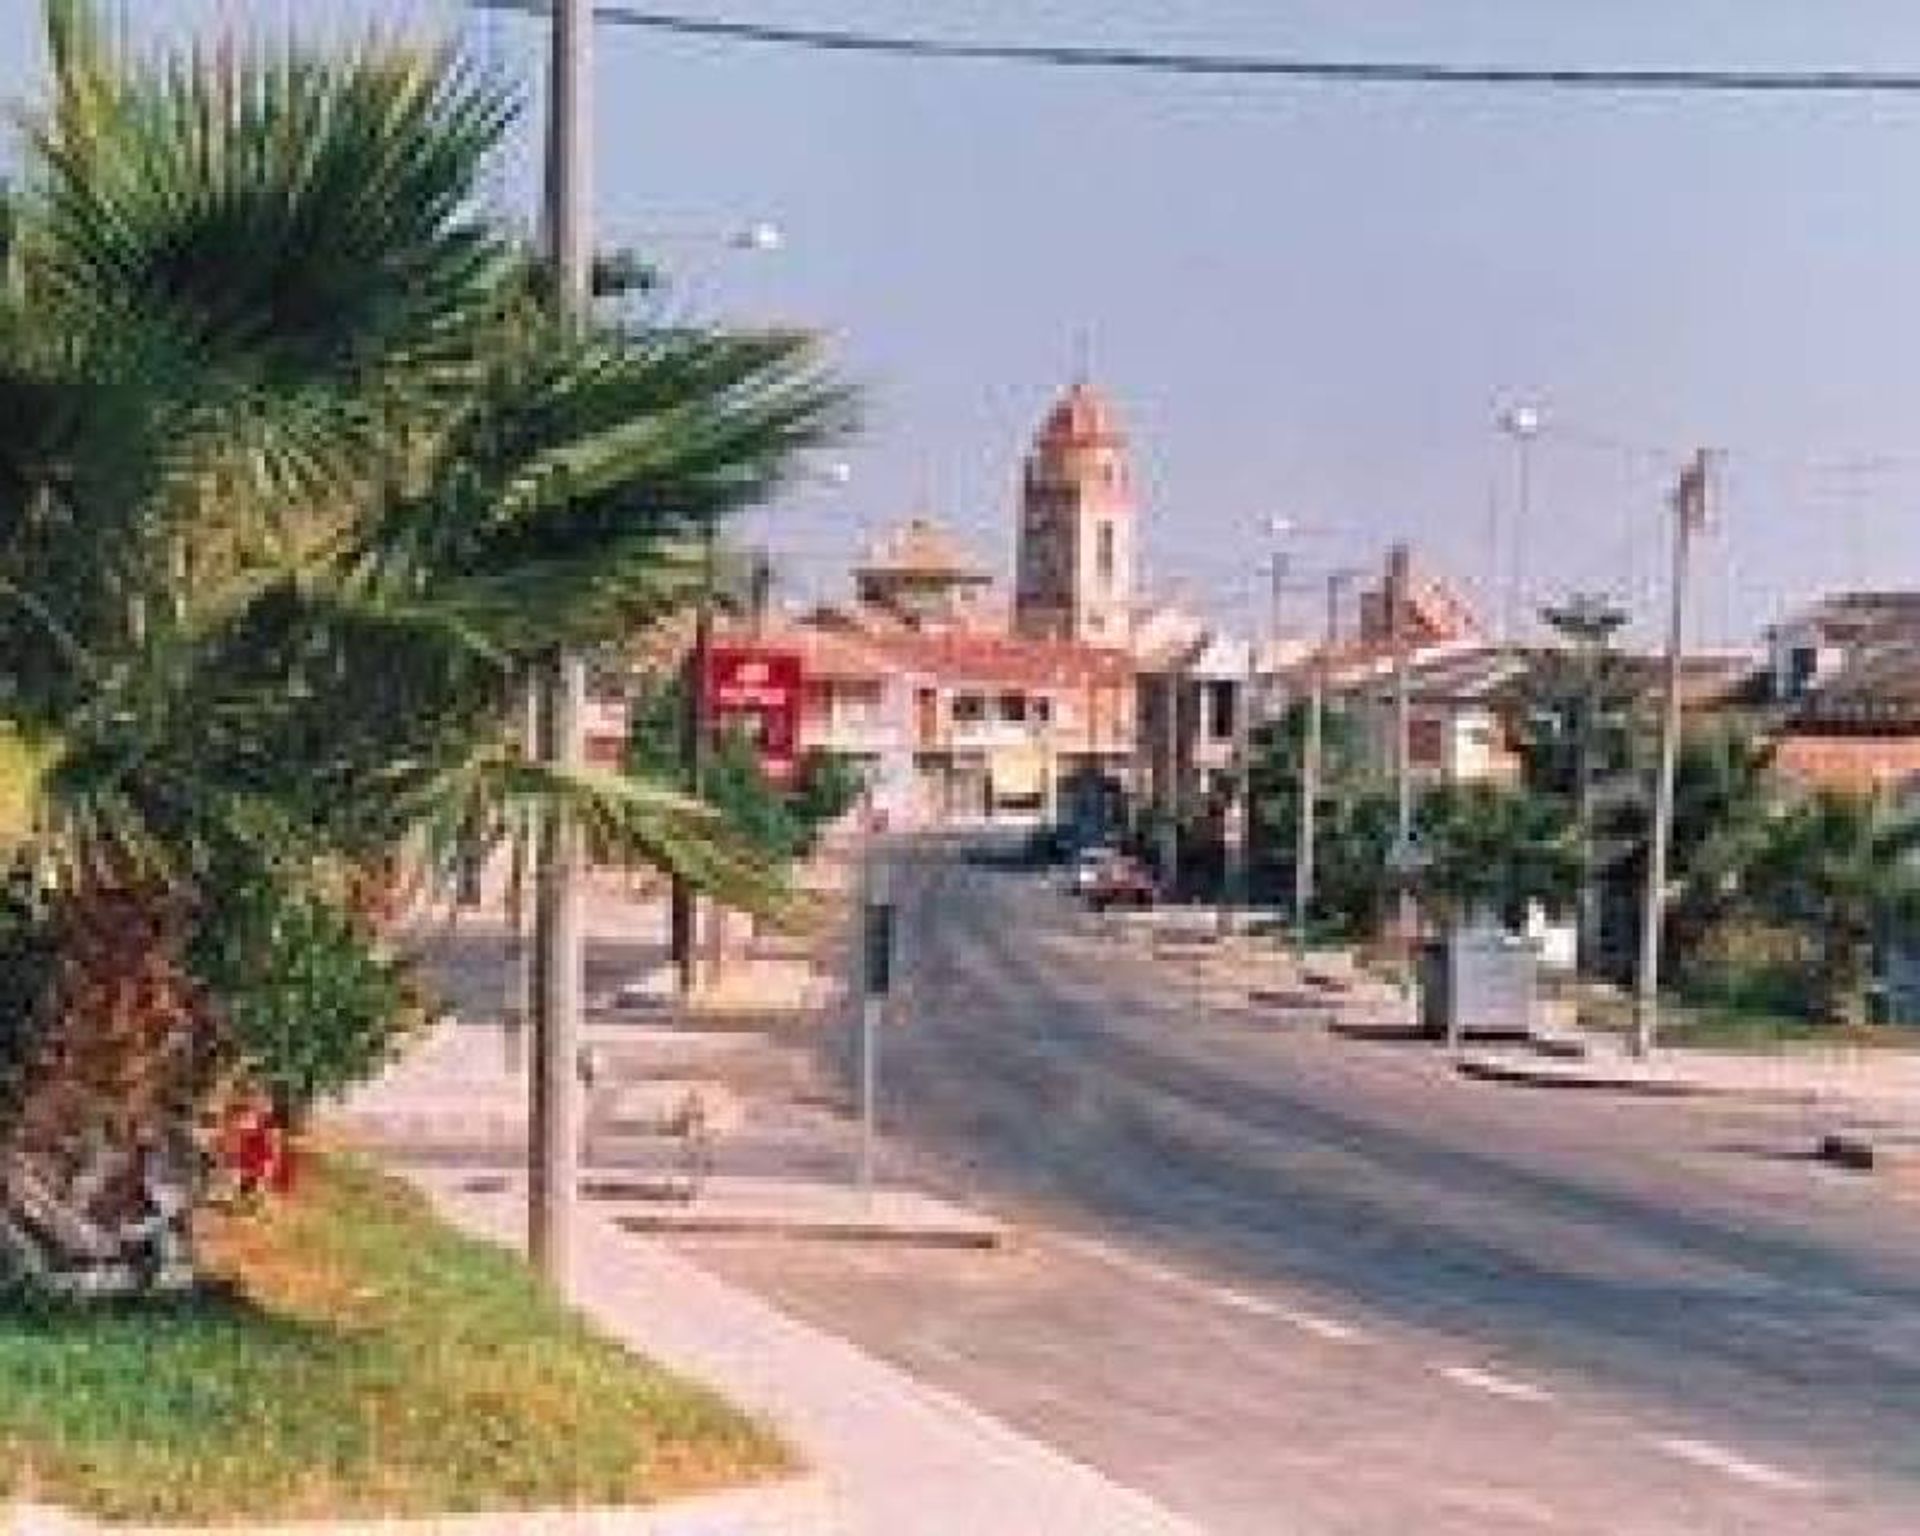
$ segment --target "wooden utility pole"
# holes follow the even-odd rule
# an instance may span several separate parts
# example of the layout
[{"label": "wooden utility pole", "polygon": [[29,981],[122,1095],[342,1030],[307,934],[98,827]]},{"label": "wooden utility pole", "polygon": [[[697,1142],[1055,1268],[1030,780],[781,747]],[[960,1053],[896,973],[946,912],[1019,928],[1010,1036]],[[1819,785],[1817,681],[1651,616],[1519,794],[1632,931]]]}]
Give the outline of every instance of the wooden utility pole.
[{"label": "wooden utility pole", "polygon": [[[537,1272],[563,1297],[570,1296],[582,1120],[578,1052],[582,970],[581,878],[584,847],[577,820],[557,805],[549,811],[540,845],[535,917],[535,1029],[529,1127],[529,1252]],[[559,305],[570,321],[586,325],[591,296],[590,167],[592,0],[556,0],[552,13],[547,191],[547,231]],[[540,756],[555,771],[576,772],[583,762],[585,663],[579,653],[557,647],[541,671]]]},{"label": "wooden utility pole", "polygon": [[1641,949],[1635,1011],[1634,1054],[1645,1057],[1655,1048],[1658,1024],[1658,992],[1677,761],[1681,723],[1681,675],[1684,650],[1686,599],[1693,537],[1705,528],[1708,512],[1709,452],[1699,449],[1679,477],[1672,499],[1674,534],[1669,621],[1658,770],[1642,920]]}]

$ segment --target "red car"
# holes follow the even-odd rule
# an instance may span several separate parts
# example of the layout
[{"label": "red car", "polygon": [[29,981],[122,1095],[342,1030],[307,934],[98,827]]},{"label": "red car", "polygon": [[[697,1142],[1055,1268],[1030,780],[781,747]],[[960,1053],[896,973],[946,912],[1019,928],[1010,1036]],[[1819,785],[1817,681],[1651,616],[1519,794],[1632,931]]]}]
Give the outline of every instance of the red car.
[{"label": "red car", "polygon": [[1086,890],[1087,901],[1097,911],[1120,906],[1140,908],[1151,907],[1157,897],[1152,876],[1139,861],[1128,857],[1117,857],[1108,861],[1092,879]]}]

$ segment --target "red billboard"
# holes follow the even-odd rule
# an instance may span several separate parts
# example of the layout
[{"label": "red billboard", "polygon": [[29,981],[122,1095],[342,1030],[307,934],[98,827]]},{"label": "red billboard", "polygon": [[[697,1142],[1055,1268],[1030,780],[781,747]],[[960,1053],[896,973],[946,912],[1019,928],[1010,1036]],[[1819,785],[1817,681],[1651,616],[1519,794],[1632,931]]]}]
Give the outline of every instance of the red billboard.
[{"label": "red billboard", "polygon": [[773,783],[788,784],[796,771],[802,694],[802,659],[797,653],[754,644],[717,644],[709,650],[703,716],[716,742],[738,732],[755,745],[763,772]]}]

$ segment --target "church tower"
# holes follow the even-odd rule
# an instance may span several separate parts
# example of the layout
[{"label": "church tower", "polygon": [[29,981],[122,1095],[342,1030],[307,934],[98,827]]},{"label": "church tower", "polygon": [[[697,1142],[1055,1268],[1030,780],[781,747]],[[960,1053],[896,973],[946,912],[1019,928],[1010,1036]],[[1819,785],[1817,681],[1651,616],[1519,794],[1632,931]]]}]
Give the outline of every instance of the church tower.
[{"label": "church tower", "polygon": [[1135,510],[1125,439],[1105,398],[1082,379],[1074,384],[1051,410],[1025,463],[1018,545],[1015,628],[1025,638],[1068,640],[1116,649],[1128,645],[1135,584]]}]

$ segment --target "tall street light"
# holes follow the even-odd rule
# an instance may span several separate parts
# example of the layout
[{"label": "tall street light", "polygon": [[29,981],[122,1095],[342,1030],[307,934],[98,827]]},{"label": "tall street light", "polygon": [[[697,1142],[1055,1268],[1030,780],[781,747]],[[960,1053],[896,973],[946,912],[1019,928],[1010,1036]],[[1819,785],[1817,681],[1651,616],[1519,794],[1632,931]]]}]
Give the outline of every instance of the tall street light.
[{"label": "tall street light", "polygon": [[[1531,519],[1532,481],[1532,448],[1543,427],[1543,417],[1538,407],[1528,404],[1515,404],[1500,410],[1495,424],[1515,445],[1516,471],[1516,510],[1500,624],[1502,640],[1513,641],[1519,640],[1519,609],[1525,573],[1525,546]],[[1497,580],[1500,553],[1496,547],[1494,554]]]}]

